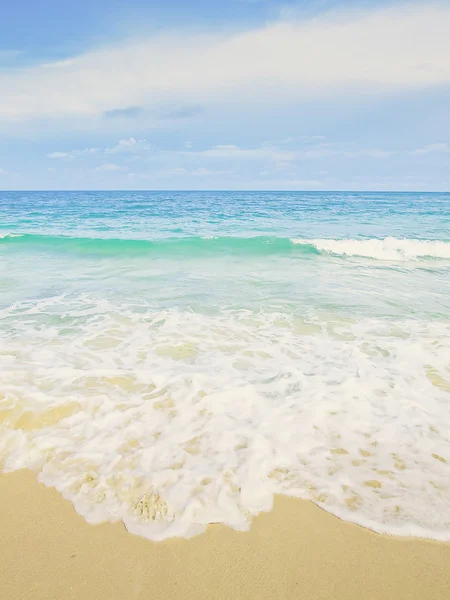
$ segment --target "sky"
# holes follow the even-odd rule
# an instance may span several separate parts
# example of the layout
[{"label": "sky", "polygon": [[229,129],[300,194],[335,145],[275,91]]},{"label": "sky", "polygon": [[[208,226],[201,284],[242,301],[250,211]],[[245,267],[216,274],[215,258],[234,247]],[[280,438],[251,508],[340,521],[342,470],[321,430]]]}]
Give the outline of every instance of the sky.
[{"label": "sky", "polygon": [[450,191],[450,1],[276,0],[189,0],[77,0],[3,0],[0,24],[0,190],[131,189],[384,190]]}]

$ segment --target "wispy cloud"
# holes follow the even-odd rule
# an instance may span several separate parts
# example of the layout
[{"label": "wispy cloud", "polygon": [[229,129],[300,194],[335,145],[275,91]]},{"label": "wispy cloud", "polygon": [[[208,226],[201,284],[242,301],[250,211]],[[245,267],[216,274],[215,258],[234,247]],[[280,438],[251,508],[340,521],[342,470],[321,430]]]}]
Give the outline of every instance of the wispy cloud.
[{"label": "wispy cloud", "polygon": [[8,172],[4,169],[0,168],[0,175],[6,175],[7,173]]},{"label": "wispy cloud", "polygon": [[211,158],[241,160],[258,160],[283,161],[288,162],[294,160],[296,156],[295,152],[288,151],[272,146],[262,146],[250,148],[245,148],[232,144],[225,145],[216,145],[209,149],[198,151],[186,151],[182,154],[193,156],[202,156]]},{"label": "wispy cloud", "polygon": [[366,11],[350,11],[322,13],[314,18],[290,18],[259,28],[232,34],[217,33],[191,36],[181,32],[128,42],[54,63],[5,72],[0,75],[0,120],[54,119],[58,117],[94,118],[109,114],[141,107],[149,108],[180,103],[182,107],[195,105],[198,98],[202,98],[202,105],[225,102],[231,94],[235,99],[288,98],[293,102],[300,98],[327,94],[330,90],[363,88],[380,90],[419,89],[450,83],[450,6],[446,3],[407,3]]},{"label": "wispy cloud", "polygon": [[123,139],[118,142],[115,146],[105,148],[104,151],[105,154],[117,154],[130,153],[135,154],[149,151],[151,148],[150,144],[148,143],[146,139],[136,139],[132,137],[128,139]]},{"label": "wispy cloud", "polygon": [[[282,188],[282,181],[298,181],[298,168],[302,164],[325,160],[331,157],[353,160],[364,157],[380,161],[392,155],[392,151],[376,149],[360,149],[351,144],[345,145],[324,140],[324,136],[298,136],[293,144],[270,145],[266,142],[256,146],[246,147],[235,144],[221,144],[201,149],[193,149],[193,142],[185,142],[182,149],[170,149],[151,146],[146,139],[127,138],[119,140],[116,144],[103,147],[87,147],[83,149],[75,149],[69,152],[59,151],[48,154],[49,158],[59,160],[69,165],[75,163],[90,172],[122,174],[131,179],[160,180],[173,178],[189,180],[215,179],[220,181],[221,177],[232,176],[236,173],[249,173],[258,169],[264,178],[274,178]],[[131,164],[137,161],[140,166],[136,172],[130,170]],[[308,181],[308,187],[314,186],[312,178],[305,178],[300,181]]]},{"label": "wispy cloud", "polygon": [[57,159],[66,158],[70,157],[70,154],[66,152],[62,152],[56,151],[58,152],[54,152],[47,154],[47,157],[53,159]]},{"label": "wispy cloud", "polygon": [[226,170],[222,169],[216,170],[203,167],[192,169],[181,167],[171,167],[173,168],[159,169],[157,171],[135,172],[129,173],[129,176],[133,179],[153,180],[170,179],[174,177],[176,178],[191,179],[193,178],[198,180],[212,178],[210,177],[231,176],[234,174],[232,170]]},{"label": "wispy cloud", "polygon": [[246,189],[273,190],[314,190],[323,187],[323,182],[317,179],[285,178],[281,179],[275,178],[266,178],[262,177],[260,179],[248,182]]},{"label": "wispy cloud", "polygon": [[234,171],[228,170],[215,170],[201,167],[196,169],[195,169],[190,172],[193,176],[198,177],[210,177],[224,175],[232,175]]},{"label": "wispy cloud", "polygon": [[205,110],[203,106],[199,105],[185,105],[177,108],[164,113],[160,116],[165,119],[182,119],[191,118],[202,114]]},{"label": "wispy cloud", "polygon": [[132,137],[128,139],[122,139],[115,145],[102,148],[95,147],[80,149],[76,149],[69,152],[64,152],[58,151],[47,154],[47,158],[58,159],[71,159],[87,157],[96,157],[101,158],[109,155],[120,154],[133,154],[133,155],[146,153],[152,148],[146,139],[137,139]]},{"label": "wispy cloud", "polygon": [[327,137],[322,135],[303,135],[305,136],[287,137],[263,142],[262,145],[286,145],[301,142],[305,144],[315,144],[319,142],[325,142],[327,139]]},{"label": "wispy cloud", "polygon": [[395,153],[389,150],[371,149],[366,149],[348,150],[334,146],[331,143],[328,148],[327,146],[317,149],[307,150],[301,153],[300,154],[303,159],[309,159],[333,157],[355,158],[362,157],[367,157],[377,159],[383,159],[391,156]]},{"label": "wispy cloud", "polygon": [[450,153],[450,145],[447,143],[433,143],[435,144],[430,144],[418,149],[414,150],[409,153],[412,155],[424,155],[432,153]]},{"label": "wispy cloud", "polygon": [[266,144],[250,148],[244,148],[237,145],[216,145],[209,149],[198,151],[185,151],[180,153],[192,156],[202,156],[212,158],[238,160],[261,160],[270,161],[280,165],[286,166],[294,161],[312,160],[333,157],[355,158],[360,157],[367,157],[377,159],[389,158],[394,152],[390,151],[377,149],[361,149],[351,150],[343,148],[339,144],[325,143],[318,143],[315,147],[304,149],[296,149],[286,150],[285,148]]},{"label": "wispy cloud", "polygon": [[123,108],[118,108],[105,111],[104,116],[107,118],[123,118],[128,119],[137,117],[143,113],[145,109],[141,106],[130,106]]},{"label": "wispy cloud", "polygon": [[95,171],[100,172],[115,172],[127,170],[127,168],[126,167],[122,167],[114,163],[106,163],[95,168]]}]

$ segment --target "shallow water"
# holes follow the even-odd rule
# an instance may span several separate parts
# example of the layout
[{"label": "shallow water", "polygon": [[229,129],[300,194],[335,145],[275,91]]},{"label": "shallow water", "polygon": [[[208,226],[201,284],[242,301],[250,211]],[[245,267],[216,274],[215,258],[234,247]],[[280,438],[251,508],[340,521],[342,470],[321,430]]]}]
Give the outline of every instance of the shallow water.
[{"label": "shallow water", "polygon": [[4,471],[33,468],[44,483],[55,486],[89,522],[123,520],[129,530],[152,539],[199,534],[210,522],[222,522],[240,530],[249,528],[252,516],[271,507],[275,492],[311,499],[329,512],[382,532],[450,539],[450,194],[422,194],[163,192],[0,193],[0,460]]}]

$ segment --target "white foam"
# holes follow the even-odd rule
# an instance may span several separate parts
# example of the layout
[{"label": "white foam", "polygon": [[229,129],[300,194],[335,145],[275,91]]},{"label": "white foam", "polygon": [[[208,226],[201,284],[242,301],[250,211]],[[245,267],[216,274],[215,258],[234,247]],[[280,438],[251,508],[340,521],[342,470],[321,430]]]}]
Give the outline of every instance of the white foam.
[{"label": "white foam", "polygon": [[0,233],[0,239],[7,238],[23,237],[23,234],[19,234],[8,232],[4,233]]},{"label": "white foam", "polygon": [[426,257],[441,259],[450,259],[450,242],[426,240],[404,239],[399,239],[392,237],[381,239],[292,239],[293,244],[308,245],[312,245],[320,251],[338,255],[366,257],[380,260],[399,261],[415,260]]},{"label": "white foam", "polygon": [[[450,394],[450,322],[386,321],[371,319],[358,322],[311,321],[306,323],[279,313],[257,314],[247,311],[226,311],[215,317],[180,311],[141,312],[103,300],[100,307],[87,295],[16,304],[1,311],[0,317],[11,317],[12,329],[0,337],[1,374],[0,419],[0,454],[6,470],[33,468],[43,483],[56,487],[90,523],[122,520],[130,531],[155,540],[173,536],[191,536],[203,531],[207,523],[220,522],[237,529],[249,529],[252,515],[271,508],[275,492],[313,500],[328,511],[378,531],[450,540]],[[42,319],[57,313],[58,323],[42,327]]]}]

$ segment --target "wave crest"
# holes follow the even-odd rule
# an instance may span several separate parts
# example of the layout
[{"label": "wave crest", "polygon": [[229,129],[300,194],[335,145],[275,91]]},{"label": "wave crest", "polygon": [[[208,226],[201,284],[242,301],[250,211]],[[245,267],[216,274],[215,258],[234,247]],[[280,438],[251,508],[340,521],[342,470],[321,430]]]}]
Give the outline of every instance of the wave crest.
[{"label": "wave crest", "polygon": [[450,259],[450,242],[428,240],[400,239],[392,237],[388,237],[384,239],[293,239],[292,242],[297,245],[313,246],[320,252],[344,256],[355,256],[371,258],[381,260],[395,260],[393,261],[417,260],[423,258]]}]

